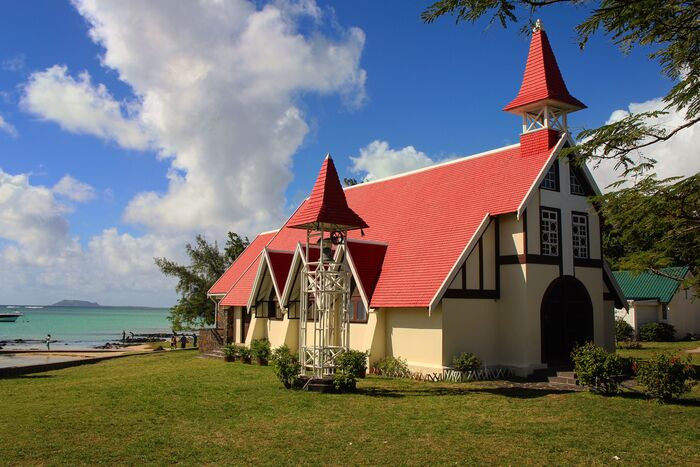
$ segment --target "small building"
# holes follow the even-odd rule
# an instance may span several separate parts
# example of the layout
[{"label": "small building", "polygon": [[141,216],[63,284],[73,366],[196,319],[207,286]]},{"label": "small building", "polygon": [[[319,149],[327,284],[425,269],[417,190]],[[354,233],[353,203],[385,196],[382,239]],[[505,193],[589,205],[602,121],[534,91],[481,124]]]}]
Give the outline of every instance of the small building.
[{"label": "small building", "polygon": [[202,331],[202,349],[231,342],[249,345],[253,339],[268,338],[274,348],[283,344],[299,350],[311,331],[300,321],[304,271],[323,254],[349,273],[348,303],[343,305],[349,314],[347,333],[350,348],[369,352],[370,363],[387,356],[402,357],[414,371],[438,371],[452,365],[453,358],[463,352],[473,352],[488,366],[508,368],[521,375],[567,362],[574,346],[589,341],[614,351],[614,308],[627,305],[602,255],[599,215],[587,196],[600,192],[587,168],[561,156],[561,149],[575,145],[566,127],[568,114],[586,107],[568,92],[545,32],[538,25],[533,34],[520,92],[504,109],[523,120],[519,143],[390,177],[342,188],[332,158],[326,157],[311,195],[300,206],[291,219],[310,208],[323,211],[330,197],[352,209],[366,226],[342,232],[330,243],[309,244],[307,234],[288,221],[278,230],[260,233],[208,292],[217,305],[215,329]]},{"label": "small building", "polygon": [[682,286],[682,282],[691,274],[688,267],[672,267],[659,270],[661,274],[649,272],[638,273],[627,271],[617,271],[613,273],[628,303],[628,309],[616,309],[616,317],[621,318],[630,324],[637,334],[643,325],[650,323],[666,323],[674,326],[676,333],[676,338],[682,338],[689,334],[700,334],[700,301],[696,291],[692,288]]}]

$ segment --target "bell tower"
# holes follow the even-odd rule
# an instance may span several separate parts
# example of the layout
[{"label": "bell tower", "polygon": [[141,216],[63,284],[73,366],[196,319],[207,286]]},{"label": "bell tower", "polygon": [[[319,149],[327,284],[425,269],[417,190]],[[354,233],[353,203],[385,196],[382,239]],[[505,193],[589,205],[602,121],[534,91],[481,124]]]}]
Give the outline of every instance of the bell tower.
[{"label": "bell tower", "polygon": [[539,18],[534,27],[528,57],[521,87],[518,95],[502,110],[522,116],[522,135],[545,129],[560,133],[568,132],[567,114],[586,108],[584,104],[570,94],[563,79],[547,36]]},{"label": "bell tower", "polygon": [[[306,259],[302,272],[300,296],[299,354],[302,376],[319,379],[327,378],[334,373],[336,357],[349,348],[350,317],[349,312],[351,276],[346,263],[337,259],[333,249],[345,244],[347,231],[369,227],[364,220],[349,207],[332,158],[327,154],[310,196],[288,222],[287,227],[306,230]],[[312,248],[321,248],[318,260],[309,255]],[[314,331],[306,328],[311,325]]]}]

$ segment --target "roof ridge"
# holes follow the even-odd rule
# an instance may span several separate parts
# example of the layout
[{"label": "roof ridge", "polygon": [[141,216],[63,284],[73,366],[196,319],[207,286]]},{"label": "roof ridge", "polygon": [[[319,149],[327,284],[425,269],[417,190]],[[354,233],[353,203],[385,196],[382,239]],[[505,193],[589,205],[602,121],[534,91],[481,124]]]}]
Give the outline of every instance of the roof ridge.
[{"label": "roof ridge", "polygon": [[399,178],[443,167],[449,165],[467,161],[491,155],[521,146],[519,142],[518,143],[469,155],[454,159],[451,159],[421,168],[384,177],[379,179],[367,181],[343,188],[346,191],[352,189]]}]

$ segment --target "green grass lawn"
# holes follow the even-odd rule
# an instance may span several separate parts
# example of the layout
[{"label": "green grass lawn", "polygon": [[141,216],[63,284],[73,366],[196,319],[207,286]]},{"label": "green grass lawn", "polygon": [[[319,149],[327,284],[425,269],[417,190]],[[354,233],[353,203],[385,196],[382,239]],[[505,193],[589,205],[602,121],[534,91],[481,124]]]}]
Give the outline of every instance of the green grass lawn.
[{"label": "green grass lawn", "polygon": [[0,393],[3,399],[0,421],[0,464],[122,464],[131,465],[184,463],[191,464],[328,464],[343,465],[366,464],[550,464],[611,464],[615,455],[625,464],[700,464],[700,391],[697,387],[682,403],[665,405],[632,396],[604,397],[589,393],[558,393],[535,389],[508,388],[496,383],[422,383],[373,377],[360,382],[358,394],[339,395],[284,390],[270,368],[198,358],[196,352],[164,352],[159,354],[127,357],[79,367],[9,379],[0,380]]},{"label": "green grass lawn", "polygon": [[700,348],[700,341],[676,341],[672,342],[641,342],[642,349],[618,349],[617,353],[624,357],[631,357],[639,359],[645,359],[659,353],[670,353],[676,355],[680,355],[684,358],[690,357],[693,364],[700,365],[700,353],[689,354],[683,351]]}]

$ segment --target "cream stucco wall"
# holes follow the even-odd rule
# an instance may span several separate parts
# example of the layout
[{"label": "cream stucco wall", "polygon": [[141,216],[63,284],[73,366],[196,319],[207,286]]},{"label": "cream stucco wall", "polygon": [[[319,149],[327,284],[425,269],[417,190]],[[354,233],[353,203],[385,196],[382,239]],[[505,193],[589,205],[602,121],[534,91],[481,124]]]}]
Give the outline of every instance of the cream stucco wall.
[{"label": "cream stucco wall", "polygon": [[700,299],[693,300],[693,289],[685,290],[680,288],[668,305],[668,318],[666,322],[674,326],[676,330],[676,338],[680,339],[685,337],[687,333],[700,334]]},{"label": "cream stucco wall", "polygon": [[470,352],[475,354],[487,365],[500,364],[498,353],[498,314],[499,308],[497,300],[485,299],[444,299],[442,303],[443,351],[442,362],[443,366],[451,366],[454,357],[463,352]]},{"label": "cream stucco wall", "polygon": [[417,370],[428,368],[442,368],[443,364],[442,338],[443,334],[442,319],[442,303],[429,315],[427,308],[399,308],[381,309],[379,313],[386,314],[385,330],[386,334],[386,354],[406,359],[410,367]]},{"label": "cream stucco wall", "polygon": [[524,242],[524,235],[522,225],[522,219],[517,219],[515,213],[499,216],[500,222],[499,228],[500,234],[500,248],[502,256],[523,254],[525,253]]}]

